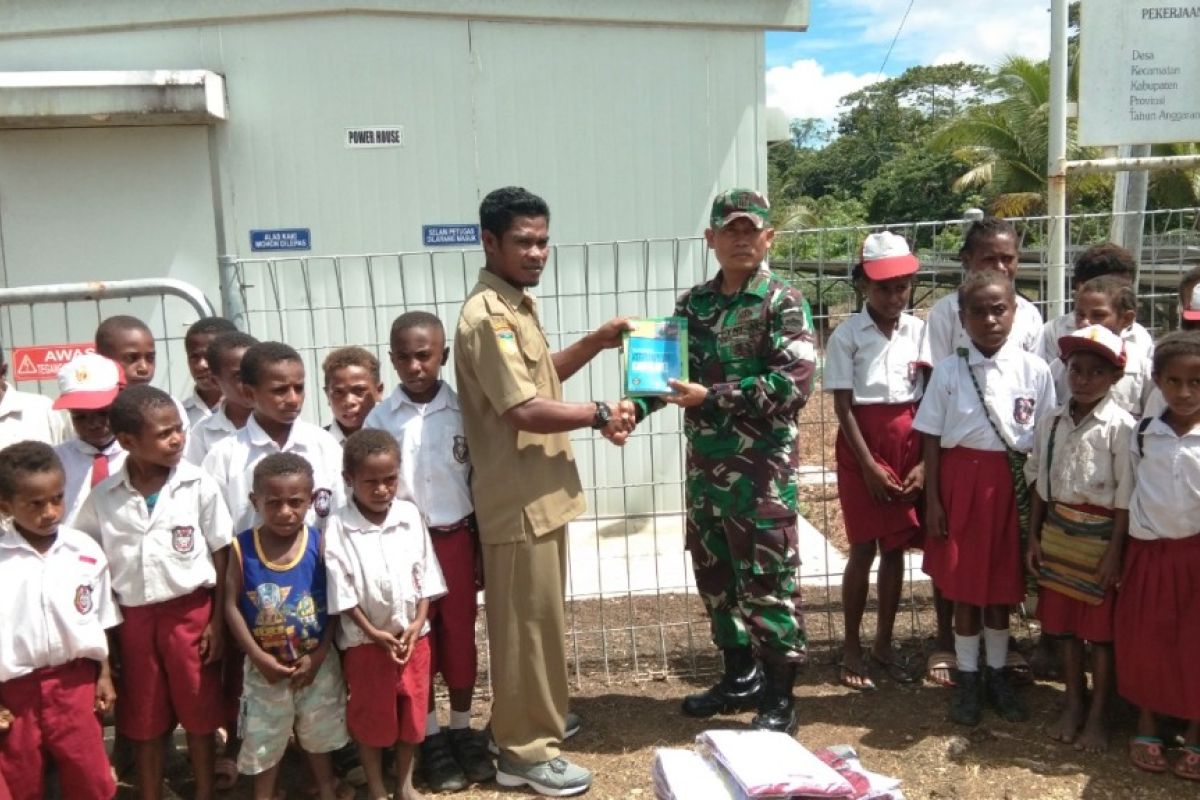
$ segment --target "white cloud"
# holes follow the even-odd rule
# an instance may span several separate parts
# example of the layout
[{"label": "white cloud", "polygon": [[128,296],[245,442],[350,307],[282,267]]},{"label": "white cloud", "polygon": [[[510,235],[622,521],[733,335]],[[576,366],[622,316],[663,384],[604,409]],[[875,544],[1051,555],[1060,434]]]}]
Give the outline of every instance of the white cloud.
[{"label": "white cloud", "polygon": [[826,74],[822,66],[814,59],[801,59],[788,66],[780,66],[769,69],[766,74],[766,99],[768,105],[781,108],[792,119],[812,117],[832,121],[837,117],[840,98],[875,81],[877,77],[874,73],[858,75],[848,72],[838,72]]}]

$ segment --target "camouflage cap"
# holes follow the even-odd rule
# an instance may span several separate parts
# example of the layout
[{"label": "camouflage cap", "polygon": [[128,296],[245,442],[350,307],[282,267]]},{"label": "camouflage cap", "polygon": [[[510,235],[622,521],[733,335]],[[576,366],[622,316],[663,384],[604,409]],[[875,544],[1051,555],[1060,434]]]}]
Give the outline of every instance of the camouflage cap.
[{"label": "camouflage cap", "polygon": [[759,229],[769,226],[769,203],[761,193],[748,189],[737,188],[723,191],[713,201],[710,218],[710,227],[718,230],[739,217],[749,219]]}]

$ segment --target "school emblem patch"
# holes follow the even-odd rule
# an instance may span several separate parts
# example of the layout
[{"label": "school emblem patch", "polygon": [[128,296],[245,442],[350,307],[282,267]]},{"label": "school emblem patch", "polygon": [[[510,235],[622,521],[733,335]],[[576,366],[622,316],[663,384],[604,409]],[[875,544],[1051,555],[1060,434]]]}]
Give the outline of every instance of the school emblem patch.
[{"label": "school emblem patch", "polygon": [[83,584],[77,587],[74,597],[74,605],[76,609],[81,615],[85,615],[91,612],[94,606],[93,597],[93,591],[91,585]]},{"label": "school emblem patch", "polygon": [[1032,419],[1035,406],[1035,398],[1019,397],[1014,399],[1014,403],[1013,416],[1016,423],[1023,425],[1029,423]]},{"label": "school emblem patch", "polygon": [[332,500],[332,491],[326,488],[320,488],[315,491],[313,499],[313,509],[319,518],[324,518],[328,516],[331,510]]},{"label": "school emblem patch", "polygon": [[194,539],[194,527],[190,526],[177,526],[172,529],[172,545],[174,550],[179,553],[183,554],[192,552],[195,544]]},{"label": "school emblem patch", "polygon": [[517,353],[517,347],[515,333],[510,323],[506,319],[493,317],[489,321],[497,340],[498,345],[501,352],[513,354]]},{"label": "school emblem patch", "polygon": [[452,453],[457,463],[463,464],[467,463],[469,452],[465,436],[456,434],[453,438],[453,442]]}]

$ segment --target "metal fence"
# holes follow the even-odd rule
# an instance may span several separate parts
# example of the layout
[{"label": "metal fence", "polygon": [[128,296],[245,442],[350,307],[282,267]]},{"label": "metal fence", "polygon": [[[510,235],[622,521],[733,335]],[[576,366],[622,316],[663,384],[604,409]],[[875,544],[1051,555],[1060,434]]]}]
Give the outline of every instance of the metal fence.
[{"label": "metal fence", "polygon": [[[692,584],[682,531],[684,445],[678,412],[670,410],[653,415],[622,450],[585,431],[574,436],[575,451],[589,499],[589,516],[572,525],[569,589],[572,645],[576,675],[642,676],[710,668],[707,624]],[[304,355],[316,388],[322,354],[342,344],[359,344],[375,351],[386,365],[388,329],[396,315],[415,308],[433,312],[446,323],[450,338],[462,303],[484,262],[479,250],[226,260],[227,312],[253,335],[290,342]],[[562,347],[615,315],[665,315],[680,293],[716,271],[702,237],[555,245],[537,298],[551,346]],[[885,227],[908,236],[923,261],[913,299],[918,315],[959,282],[958,256],[965,220],[885,226],[779,231],[771,257],[773,270],[800,287],[812,304],[819,345],[838,322],[859,307],[848,277],[861,240],[868,232]],[[800,422],[805,461],[802,477],[803,517],[812,524],[801,545],[810,639],[817,650],[842,639],[839,588],[843,565],[832,451],[837,422],[819,385]],[[1140,321],[1157,334],[1174,325],[1176,287],[1181,273],[1200,260],[1197,208],[1146,213],[1140,284]],[[1048,218],[1013,219],[1024,240],[1019,287],[1041,307],[1048,278],[1044,255]],[[618,396],[618,356],[608,351],[565,385],[568,400],[602,399]],[[915,636],[929,632],[927,594],[918,568],[910,564],[906,609],[897,634]],[[1068,228],[1071,255],[1108,238],[1110,214],[1072,216]],[[328,410],[313,391],[307,412],[315,421],[328,422]],[[453,382],[453,364],[444,377]]]}]

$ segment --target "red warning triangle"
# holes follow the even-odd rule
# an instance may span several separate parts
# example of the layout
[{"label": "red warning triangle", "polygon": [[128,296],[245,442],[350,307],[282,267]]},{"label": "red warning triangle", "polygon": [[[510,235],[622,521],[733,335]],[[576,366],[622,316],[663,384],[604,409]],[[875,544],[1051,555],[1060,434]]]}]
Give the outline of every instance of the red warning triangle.
[{"label": "red warning triangle", "polygon": [[30,356],[25,353],[17,366],[16,373],[16,377],[38,377],[38,372],[37,367]]}]

